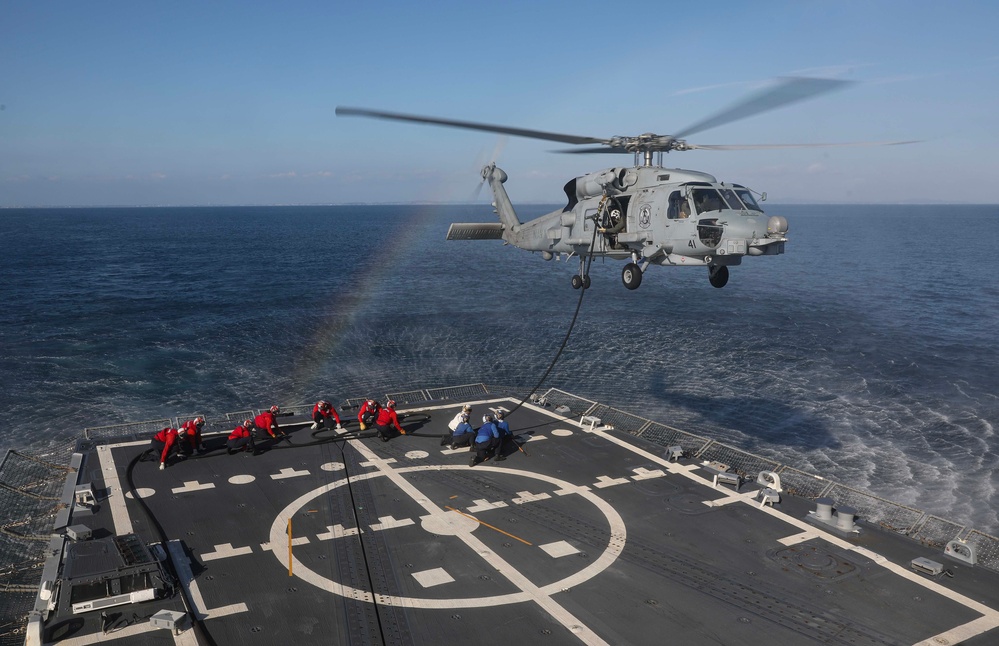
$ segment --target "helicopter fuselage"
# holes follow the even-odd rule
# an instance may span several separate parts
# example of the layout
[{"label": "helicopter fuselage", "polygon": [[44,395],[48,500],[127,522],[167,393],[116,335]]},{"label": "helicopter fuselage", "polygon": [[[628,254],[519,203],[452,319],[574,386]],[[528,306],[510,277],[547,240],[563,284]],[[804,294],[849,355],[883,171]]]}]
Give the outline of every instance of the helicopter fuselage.
[{"label": "helicopter fuselage", "polygon": [[502,239],[519,248],[540,253],[547,261],[562,254],[582,257],[591,255],[631,261],[628,271],[641,270],[631,286],[626,273],[624,283],[633,290],[640,281],[640,274],[650,265],[708,267],[712,284],[719,288],[727,282],[727,267],[740,264],[744,256],[774,255],[783,253],[788,227],[784,217],[766,215],[746,187],[735,184],[727,184],[706,173],[653,166],[613,168],[575,178],[564,186],[568,204],[563,208],[522,224],[517,217],[503,186],[507,174],[493,165],[483,168],[483,177],[489,183],[495,198],[494,205],[502,223]]}]

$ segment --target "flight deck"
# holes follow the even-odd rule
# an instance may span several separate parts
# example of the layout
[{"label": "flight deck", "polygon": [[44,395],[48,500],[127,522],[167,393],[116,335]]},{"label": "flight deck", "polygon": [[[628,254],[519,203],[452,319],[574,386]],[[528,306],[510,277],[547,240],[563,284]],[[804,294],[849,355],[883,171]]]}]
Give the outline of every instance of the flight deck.
[{"label": "flight deck", "polygon": [[[404,433],[383,442],[343,411],[344,430],[310,431],[307,406],[280,420],[288,438],[259,440],[256,453],[226,453],[224,422],[211,422],[220,433],[204,435],[207,451],[157,469],[144,436],[81,443],[73,489],[93,492],[93,502],[74,504],[63,545],[113,554],[122,537],[134,537],[128,567],[161,568],[161,574],[118,574],[106,557],[107,572],[56,585],[48,612],[36,613],[27,635],[44,643],[272,644],[276,643],[377,644],[496,643],[565,644],[731,643],[830,644],[992,644],[999,639],[999,575],[871,523],[841,504],[830,522],[823,498],[792,495],[773,471],[750,475],[676,445],[664,446],[612,427],[601,419],[537,401],[485,396],[399,406]],[[440,445],[449,421],[466,402],[473,407],[472,418],[503,408],[517,440],[504,455],[469,467],[470,450]],[[150,599],[123,602],[122,594],[138,595],[161,578]],[[74,602],[99,606],[90,611],[72,607]]]}]

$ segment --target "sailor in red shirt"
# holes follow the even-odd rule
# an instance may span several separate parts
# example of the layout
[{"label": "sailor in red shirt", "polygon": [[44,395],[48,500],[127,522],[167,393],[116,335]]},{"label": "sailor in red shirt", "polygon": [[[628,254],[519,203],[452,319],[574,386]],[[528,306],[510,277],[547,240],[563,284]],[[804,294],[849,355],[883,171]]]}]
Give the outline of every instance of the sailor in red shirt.
[{"label": "sailor in red shirt", "polygon": [[266,432],[272,437],[287,437],[286,433],[280,429],[275,416],[281,410],[275,405],[270,407],[269,411],[265,411],[254,418],[254,424],[256,428]]},{"label": "sailor in red shirt", "polygon": [[167,426],[153,436],[151,443],[153,450],[160,453],[159,470],[165,469],[165,464],[169,456],[176,448],[178,443],[179,431]]},{"label": "sailor in red shirt", "polygon": [[250,420],[245,420],[241,426],[237,426],[228,437],[227,442],[227,453],[231,455],[237,452],[246,451],[248,446],[255,456],[256,450],[253,435],[254,422]]},{"label": "sailor in red shirt", "polygon": [[342,428],[340,419],[334,407],[328,402],[324,400],[320,400],[313,408],[312,417],[314,421],[311,427],[314,430],[333,427],[332,420],[335,420],[335,426],[337,430]]},{"label": "sailor in red shirt", "polygon": [[381,408],[377,400],[368,399],[361,407],[358,413],[358,419],[361,431],[366,430],[368,425],[375,423],[377,415]]},{"label": "sailor in red shirt", "polygon": [[180,427],[186,430],[185,440],[179,447],[182,453],[187,454],[197,451],[199,454],[205,451],[202,440],[202,428],[205,422],[204,418],[200,416],[186,422]]},{"label": "sailor in red shirt", "polygon": [[394,409],[396,402],[393,400],[388,400],[385,407],[379,411],[375,421],[376,431],[380,439],[384,442],[390,441],[387,434],[391,426],[394,426],[400,434],[406,434],[405,430],[400,426],[397,414]]}]

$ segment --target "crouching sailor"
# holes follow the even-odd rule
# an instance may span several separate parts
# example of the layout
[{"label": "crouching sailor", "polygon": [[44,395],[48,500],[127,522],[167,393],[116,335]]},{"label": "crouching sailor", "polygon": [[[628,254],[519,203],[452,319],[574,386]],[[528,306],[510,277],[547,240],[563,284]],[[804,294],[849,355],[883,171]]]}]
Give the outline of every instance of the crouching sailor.
[{"label": "crouching sailor", "polygon": [[484,415],[482,419],[483,423],[476,432],[473,448],[476,453],[470,460],[469,465],[470,467],[485,460],[488,453],[498,445],[499,437],[499,432],[490,415]]},{"label": "crouching sailor", "polygon": [[275,416],[281,411],[278,406],[274,405],[267,411],[261,413],[254,418],[254,424],[256,428],[267,432],[272,438],[281,437],[287,437],[286,433],[280,429]]},{"label": "crouching sailor", "polygon": [[499,433],[496,448],[496,460],[501,461],[506,460],[506,451],[511,443],[513,443],[513,435],[508,422],[504,419],[505,413],[501,410],[496,412],[496,426]]},{"label": "crouching sailor", "polygon": [[393,425],[400,434],[405,435],[406,431],[400,426],[397,414],[394,409],[396,404],[394,400],[388,400],[385,407],[379,411],[375,420],[376,431],[381,441],[385,442],[389,441],[388,433]]},{"label": "crouching sailor", "polygon": [[337,413],[330,403],[324,400],[320,400],[314,407],[312,413],[313,423],[310,429],[315,430],[327,428],[333,428],[333,422],[335,419],[335,428],[339,430],[342,428],[340,419]]},{"label": "crouching sailor", "polygon": [[461,412],[459,415],[459,422],[451,434],[444,436],[441,442],[441,446],[445,446],[449,445],[452,450],[458,447],[469,446],[472,440],[475,436],[475,431],[469,423],[469,413]]},{"label": "crouching sailor", "polygon": [[236,427],[227,438],[227,452],[229,455],[249,449],[255,455],[256,451],[253,435],[254,422],[250,420],[245,420],[241,425]]},{"label": "crouching sailor", "polygon": [[202,429],[205,423],[204,418],[199,416],[191,420],[185,421],[181,428],[186,430],[185,441],[181,443],[180,449],[183,454],[188,455],[196,451],[199,455],[205,451],[202,440]]},{"label": "crouching sailor", "polygon": [[180,434],[178,430],[170,427],[165,427],[154,435],[151,441],[152,449],[156,452],[160,453],[159,469],[164,471],[166,462],[170,455],[177,451],[178,447]]},{"label": "crouching sailor", "polygon": [[379,402],[373,399],[367,399],[358,412],[358,420],[361,431],[366,430],[368,426],[374,424],[377,416],[381,408]]}]

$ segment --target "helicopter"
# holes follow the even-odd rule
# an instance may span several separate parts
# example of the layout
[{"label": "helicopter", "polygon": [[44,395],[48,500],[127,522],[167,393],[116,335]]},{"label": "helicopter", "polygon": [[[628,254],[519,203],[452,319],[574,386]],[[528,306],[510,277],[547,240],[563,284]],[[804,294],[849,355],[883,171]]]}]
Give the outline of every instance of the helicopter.
[{"label": "helicopter", "polygon": [[740,265],[744,257],[782,255],[788,240],[788,221],[782,216],[765,214],[751,190],[740,184],[721,182],[706,172],[662,167],[663,154],[676,151],[905,144],[911,141],[811,144],[704,145],[688,143],[685,137],[851,84],[844,80],[792,76],[672,135],[647,134],[598,138],[563,134],[505,126],[350,107],[336,107],[336,116],[356,116],[460,128],[587,146],[554,152],[583,153],[631,153],[635,163],[592,172],[569,180],[563,188],[568,202],[563,208],[521,223],[504,186],[509,176],[493,162],[481,168],[481,178],[493,192],[493,204],[499,223],[451,223],[447,240],[501,239],[506,243],[531,252],[540,252],[544,259],[579,257],[579,270],[570,281],[574,289],[591,287],[586,258],[601,257],[627,261],[620,276],[626,289],[638,289],[645,271],[653,265],[706,268],[710,285],[722,289],[729,281],[729,267]]}]

